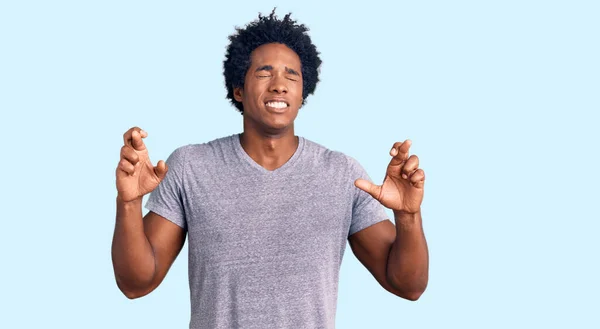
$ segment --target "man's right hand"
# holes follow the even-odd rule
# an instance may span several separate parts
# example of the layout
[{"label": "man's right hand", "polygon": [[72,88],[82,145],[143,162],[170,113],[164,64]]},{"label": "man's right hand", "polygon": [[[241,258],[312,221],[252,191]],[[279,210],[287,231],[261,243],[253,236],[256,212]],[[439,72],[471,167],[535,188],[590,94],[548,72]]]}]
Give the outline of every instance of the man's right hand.
[{"label": "man's right hand", "polygon": [[116,170],[116,183],[118,194],[118,198],[123,201],[127,202],[142,198],[145,194],[149,193],[155,189],[166,175],[168,169],[166,163],[160,160],[154,168],[149,158],[148,151],[142,139],[147,137],[147,133],[138,127],[133,127],[123,135],[124,145],[121,149],[120,160]]}]

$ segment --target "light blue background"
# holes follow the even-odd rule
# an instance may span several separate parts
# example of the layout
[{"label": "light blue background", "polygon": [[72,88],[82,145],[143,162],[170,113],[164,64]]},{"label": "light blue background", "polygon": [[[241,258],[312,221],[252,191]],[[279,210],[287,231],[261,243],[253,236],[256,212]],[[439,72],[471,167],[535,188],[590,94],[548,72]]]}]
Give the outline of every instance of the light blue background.
[{"label": "light blue background", "polygon": [[311,29],[311,35],[322,54],[322,80],[297,119],[296,133],[358,159],[375,181],[382,181],[392,144],[410,137],[427,176],[423,213],[431,260],[429,288],[418,302],[407,302],[384,291],[347,248],[342,268],[337,319],[337,328],[598,328],[599,260],[598,224],[600,72],[600,7],[598,1],[437,1],[334,3],[322,1],[273,2],[269,1],[221,1],[211,5],[188,1],[2,1],[0,5],[0,74],[2,223],[0,229],[0,328],[187,328],[190,314],[187,275],[187,249],[182,252],[162,285],[149,296],[131,302],[120,293],[114,282],[110,254],[115,208],[114,172],[124,131],[135,124],[150,132],[146,141],[154,161],[165,158],[179,145],[203,142],[241,131],[241,116],[226,102],[221,68],[228,37],[234,30],[277,5],[280,16],[289,11]]}]

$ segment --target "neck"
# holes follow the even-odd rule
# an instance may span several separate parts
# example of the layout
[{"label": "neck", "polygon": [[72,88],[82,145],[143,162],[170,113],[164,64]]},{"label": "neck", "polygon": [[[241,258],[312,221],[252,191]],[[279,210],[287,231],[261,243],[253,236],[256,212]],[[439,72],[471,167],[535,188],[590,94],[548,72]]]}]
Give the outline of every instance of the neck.
[{"label": "neck", "polygon": [[288,161],[293,156],[298,146],[299,141],[298,137],[294,135],[293,125],[284,131],[274,134],[272,133],[262,132],[244,127],[244,131],[240,136],[240,142],[242,147],[251,158],[257,163],[268,170],[274,170],[280,167]]}]

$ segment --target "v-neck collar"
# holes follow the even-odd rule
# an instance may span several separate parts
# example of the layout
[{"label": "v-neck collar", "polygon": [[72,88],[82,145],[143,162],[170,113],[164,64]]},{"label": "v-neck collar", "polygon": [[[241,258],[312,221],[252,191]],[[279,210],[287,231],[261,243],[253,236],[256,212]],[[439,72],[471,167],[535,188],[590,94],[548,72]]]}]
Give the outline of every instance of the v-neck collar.
[{"label": "v-neck collar", "polygon": [[282,172],[284,172],[294,164],[300,156],[304,148],[305,142],[304,138],[298,135],[298,139],[299,139],[297,148],[291,158],[281,166],[273,170],[269,170],[265,168],[260,165],[246,153],[241,144],[241,133],[232,135],[232,139],[233,147],[241,158],[241,159],[251,167],[260,172],[267,175],[276,175]]}]

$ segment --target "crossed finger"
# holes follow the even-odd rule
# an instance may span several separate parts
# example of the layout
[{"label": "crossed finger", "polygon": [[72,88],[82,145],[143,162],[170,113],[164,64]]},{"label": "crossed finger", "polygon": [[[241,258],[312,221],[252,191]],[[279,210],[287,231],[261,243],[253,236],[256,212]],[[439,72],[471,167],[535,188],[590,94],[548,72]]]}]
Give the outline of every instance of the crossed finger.
[{"label": "crossed finger", "polygon": [[410,140],[406,140],[403,142],[396,142],[393,146],[390,152],[390,155],[393,156],[392,161],[391,159],[390,165],[396,166],[401,165],[406,161],[407,161],[410,147],[412,143]]},{"label": "crossed finger", "polygon": [[138,127],[134,127],[130,129],[123,135],[124,143],[124,145],[128,145],[133,147],[136,150],[140,151],[145,149],[145,145],[141,139],[147,137],[147,132]]},{"label": "crossed finger", "polygon": [[400,172],[403,179],[409,179],[412,185],[419,187],[423,182],[425,177],[423,169],[419,169],[419,158],[415,155],[409,155],[409,150],[412,144],[412,141],[407,139],[403,142],[396,142],[391,149],[390,154],[393,158],[389,164],[393,166],[400,166]]}]

